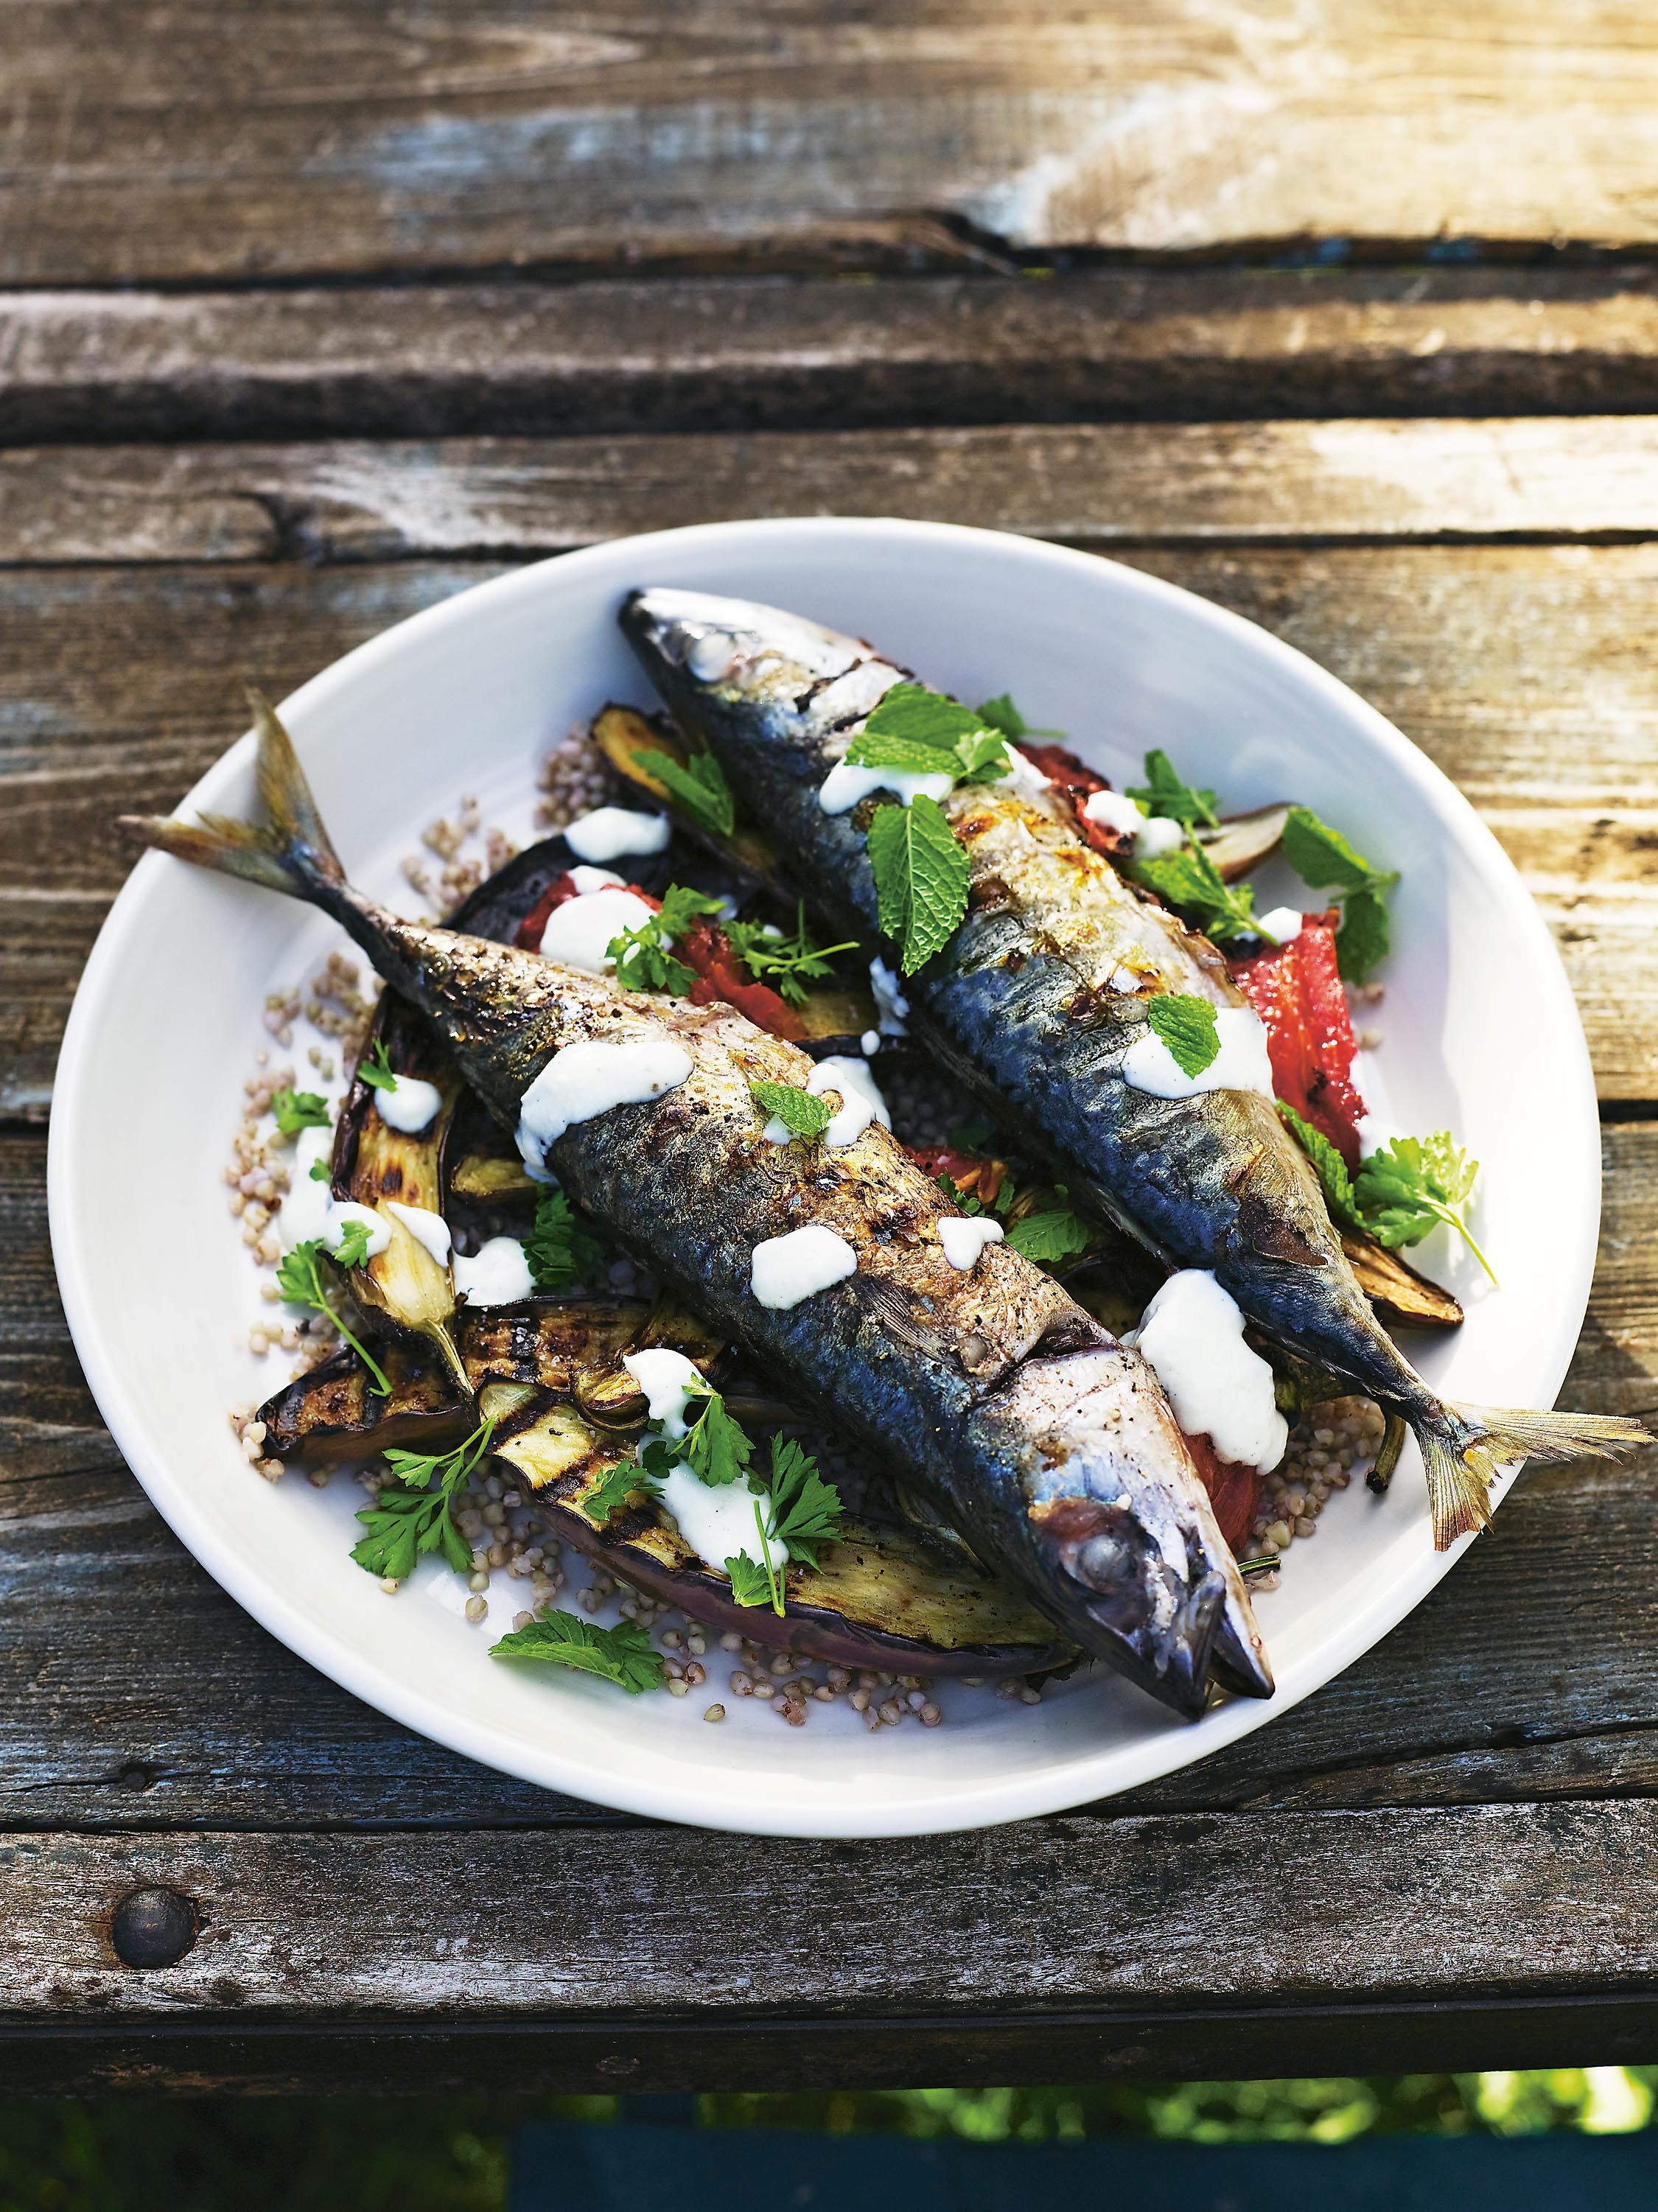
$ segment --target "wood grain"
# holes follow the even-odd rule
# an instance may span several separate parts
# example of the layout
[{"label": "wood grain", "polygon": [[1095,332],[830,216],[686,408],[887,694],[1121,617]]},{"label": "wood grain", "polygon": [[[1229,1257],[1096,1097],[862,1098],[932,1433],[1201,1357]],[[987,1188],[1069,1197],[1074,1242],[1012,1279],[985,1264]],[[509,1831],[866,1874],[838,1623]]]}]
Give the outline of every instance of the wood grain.
[{"label": "wood grain", "polygon": [[[1658,824],[1658,674],[1644,644],[1658,567],[1654,547],[1514,546],[1138,550],[1136,562],[1260,621],[1353,684],[1426,750],[1479,806],[1513,856],[1554,927],[1586,1020],[1601,1097],[1609,1101],[1658,1099],[1658,941],[1651,927],[1651,873]],[[111,826],[118,811],[168,810],[241,725],[240,684],[255,679],[278,697],[364,638],[496,568],[457,562],[301,569],[285,564],[15,571],[8,580],[9,620],[0,629],[0,1113],[44,1113],[70,992],[102,912],[129,864]]]},{"label": "wood grain", "polygon": [[38,447],[0,452],[0,562],[212,562],[298,557],[311,561],[557,551],[643,531],[707,520],[811,514],[892,514],[993,527],[1100,550],[1166,544],[1642,538],[1658,532],[1658,416],[1594,417],[1030,426],[566,439]]},{"label": "wood grain", "polygon": [[1014,246],[1207,250],[1284,239],[1646,242],[1655,236],[1658,38],[1641,12],[1596,0],[1562,11],[1503,0],[1453,26],[1430,0],[1319,0],[1294,17],[1178,0],[1056,10],[997,0],[876,0],[848,17],[770,1],[737,13],[706,0],[615,0],[555,21],[525,0],[481,0],[412,18],[384,0],[301,0],[276,14],[250,0],[173,0],[147,15],[140,38],[117,0],[73,10],[28,0],[7,10],[10,101],[0,280],[15,284],[470,269],[671,255],[897,251],[941,237],[940,217]]},{"label": "wood grain", "polygon": [[1658,320],[1649,268],[1127,270],[836,281],[665,277],[553,284],[520,282],[222,293],[40,292],[0,295],[0,441],[305,435],[410,436],[870,427],[1150,418],[1644,411],[1652,407]]},{"label": "wood grain", "polygon": [[[255,1627],[184,1553],[123,1468],[79,1376],[55,1297],[46,1237],[41,1137],[13,1132],[0,1145],[0,1829],[160,1830],[313,1825],[440,1828],[620,1821],[487,1772],[396,1727],[326,1681]],[[1658,1791],[1658,1656],[1648,1620],[1658,1559],[1650,1455],[1631,1468],[1577,1467],[1533,1472],[1444,1586],[1361,1662],[1260,1735],[1107,1808],[1263,1812],[1590,1797]],[[1606,1129],[1605,1233],[1589,1315],[1563,1401],[1625,1413],[1658,1408],[1658,1125]],[[1330,1510],[1363,1511],[1363,1498],[1351,1495]]]}]

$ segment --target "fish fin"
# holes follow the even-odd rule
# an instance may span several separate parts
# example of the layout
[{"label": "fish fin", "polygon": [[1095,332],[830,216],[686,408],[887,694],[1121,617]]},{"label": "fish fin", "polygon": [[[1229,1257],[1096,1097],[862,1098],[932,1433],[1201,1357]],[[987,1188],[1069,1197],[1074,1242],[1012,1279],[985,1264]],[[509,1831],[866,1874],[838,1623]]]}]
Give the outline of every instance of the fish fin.
[{"label": "fish fin", "polygon": [[118,827],[145,843],[186,860],[328,908],[334,903],[330,895],[344,884],[343,872],[286,730],[263,696],[250,690],[257,731],[256,780],[270,823],[262,824],[205,813],[194,824],[169,817],[121,817]]},{"label": "fish fin", "polygon": [[1504,1466],[1527,1457],[1554,1464],[1580,1456],[1614,1457],[1652,1441],[1651,1432],[1642,1420],[1625,1417],[1462,1406],[1445,1408],[1443,1423],[1424,1424],[1416,1430],[1426,1468],[1436,1547],[1443,1551],[1460,1537],[1490,1524],[1490,1486]]}]

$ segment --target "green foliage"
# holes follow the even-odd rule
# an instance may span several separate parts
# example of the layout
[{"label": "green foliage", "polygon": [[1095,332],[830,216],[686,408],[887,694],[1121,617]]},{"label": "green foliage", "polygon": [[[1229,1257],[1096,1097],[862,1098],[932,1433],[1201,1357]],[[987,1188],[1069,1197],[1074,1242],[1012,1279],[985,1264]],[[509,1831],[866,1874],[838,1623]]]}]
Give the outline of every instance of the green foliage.
[{"label": "green foliage", "polygon": [[752,1443],[741,1426],[727,1412],[722,1395],[705,1382],[686,1384],[688,1400],[702,1401],[702,1411],[680,1445],[681,1456],[703,1482],[712,1487],[723,1487],[745,1474],[752,1453]]},{"label": "green foliage", "polygon": [[1167,753],[1156,748],[1145,755],[1145,785],[1128,787],[1126,795],[1139,802],[1147,815],[1176,821],[1189,828],[1218,825],[1217,793],[1212,789],[1188,787],[1175,769]]},{"label": "green foliage", "polygon": [[1339,1151],[1322,1132],[1303,1120],[1292,1108],[1281,1100],[1276,1102],[1278,1115],[1307,1152],[1319,1176],[1332,1218],[1351,1229],[1362,1227],[1357,1200],[1345,1163]]},{"label": "green foliage", "polygon": [[633,763],[663,785],[680,808],[706,830],[722,839],[731,836],[734,827],[734,800],[721,765],[711,752],[695,754],[683,765],[660,750],[634,752]]},{"label": "green foliage", "polygon": [[1479,1163],[1455,1146],[1448,1131],[1440,1131],[1422,1140],[1404,1136],[1362,1160],[1354,1185],[1355,1197],[1365,1225],[1379,1242],[1393,1249],[1420,1243],[1438,1223],[1448,1225],[1464,1239],[1494,1285],[1497,1279],[1467,1225],[1464,1213],[1479,1171]]},{"label": "green foliage", "polygon": [[827,1099],[800,1086],[768,1081],[750,1081],[750,1088],[757,1108],[763,1113],[781,1121],[793,1137],[812,1141],[823,1135],[834,1115]]},{"label": "green foliage", "polygon": [[398,1074],[390,1066],[388,1051],[384,1037],[376,1037],[371,1053],[360,1061],[355,1072],[356,1079],[372,1089],[391,1091],[397,1087]]},{"label": "green foliage", "polygon": [[1385,894],[1400,880],[1397,872],[1378,870],[1356,851],[1344,836],[1303,805],[1290,809],[1283,839],[1284,855],[1303,880],[1316,888],[1334,890],[1345,894],[1341,921],[1335,939],[1339,973],[1348,981],[1362,982],[1389,950],[1389,925]]},{"label": "green foliage", "polygon": [[647,1631],[635,1620],[623,1619],[612,1627],[600,1627],[563,1611],[550,1608],[521,1629],[513,1631],[491,1647],[491,1656],[550,1663],[594,1674],[635,1695],[659,1686],[664,1673],[661,1656],[651,1645]]},{"label": "green foliage", "polygon": [[1212,939],[1222,942],[1254,931],[1253,890],[1247,884],[1237,887],[1228,884],[1194,837],[1183,850],[1134,861],[1127,867],[1130,876],[1197,924]]},{"label": "green foliage", "polygon": [[786,1546],[790,1557],[817,1568],[818,1547],[839,1534],[843,1508],[839,1491],[823,1479],[814,1459],[794,1440],[774,1434],[771,1444],[771,1472],[769,1486],[773,1506],[773,1534]]},{"label": "green foliage", "polygon": [[832,957],[857,948],[853,940],[820,947],[813,939],[806,924],[803,901],[797,905],[797,928],[793,935],[771,932],[764,923],[732,920],[724,925],[726,939],[753,979],[770,985],[793,1007],[805,1007],[810,998],[803,978],[818,981],[832,975]]},{"label": "green foliage", "polygon": [[720,913],[723,901],[675,884],[666,890],[659,908],[640,924],[609,941],[605,955],[614,964],[616,981],[624,988],[683,996],[691,989],[697,971],[672,955],[671,947],[683,938],[697,917]]},{"label": "green foliage", "polygon": [[970,875],[969,860],[938,803],[920,793],[907,806],[880,807],[870,822],[866,846],[878,893],[879,927],[902,947],[901,973],[910,975],[949,940],[966,915]]},{"label": "green foliage", "polygon": [[327,1103],[322,1096],[310,1091],[298,1091],[283,1086],[273,1094],[270,1105],[278,1129],[282,1134],[291,1136],[307,1127],[328,1127],[331,1117]]},{"label": "green foliage", "polygon": [[849,745],[845,757],[847,765],[892,769],[904,774],[943,774],[956,781],[993,779],[1006,775],[1010,764],[1003,733],[979,713],[940,693],[914,684],[901,683],[887,692]]},{"label": "green foliage", "polygon": [[392,1447],[383,1455],[402,1491],[383,1490],[374,1504],[359,1510],[356,1516],[367,1531],[350,1552],[354,1561],[375,1576],[401,1582],[411,1573],[420,1557],[439,1552],[454,1571],[466,1572],[471,1565],[471,1550],[453,1522],[452,1501],[489,1449],[495,1422],[486,1419],[461,1444],[446,1455],[422,1455]]},{"label": "green foliage", "polygon": [[559,1291],[576,1281],[592,1282],[604,1265],[605,1247],[573,1208],[562,1190],[550,1190],[539,1196],[531,1235],[525,1242],[525,1260],[537,1291]]},{"label": "green foliage", "polygon": [[581,1510],[596,1526],[604,1526],[631,1495],[641,1493],[653,1497],[659,1492],[662,1477],[630,1455],[614,1465],[581,1502]]},{"label": "green foliage", "polygon": [[[282,1300],[326,1315],[366,1366],[376,1393],[389,1396],[391,1386],[382,1369],[332,1308],[326,1296],[321,1272],[321,1261],[328,1255],[322,1239],[312,1239],[298,1244],[279,1263],[276,1285]],[[340,1264],[355,1265],[366,1249],[366,1233],[359,1222],[351,1221],[339,1247],[342,1255],[349,1249],[354,1256]]]},{"label": "green foliage", "polygon": [[1007,1225],[1004,1242],[1027,1259],[1039,1265],[1052,1266],[1082,1254],[1090,1243],[1089,1231],[1078,1215],[1067,1206],[1032,1213]]},{"label": "green foliage", "polygon": [[1146,1003],[1147,1021],[1151,1030],[1163,1042],[1182,1073],[1189,1079],[1197,1077],[1212,1065],[1220,1053],[1216,1011],[1210,1000],[1186,994],[1165,994],[1152,997]]}]

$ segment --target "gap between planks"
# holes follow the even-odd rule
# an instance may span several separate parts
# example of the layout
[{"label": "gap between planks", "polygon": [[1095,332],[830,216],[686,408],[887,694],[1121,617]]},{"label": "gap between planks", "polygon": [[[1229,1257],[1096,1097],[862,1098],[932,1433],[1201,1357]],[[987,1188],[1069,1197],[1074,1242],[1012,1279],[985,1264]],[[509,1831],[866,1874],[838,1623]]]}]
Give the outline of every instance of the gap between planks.
[{"label": "gap between planks", "polygon": [[189,447],[44,447],[0,452],[0,562],[9,564],[357,560],[556,552],[642,532],[716,520],[818,514],[894,515],[995,528],[1094,549],[1214,544],[1641,539],[1658,534],[1658,416],[1084,425],[581,438],[304,442]]},{"label": "gap between planks", "polygon": [[39,292],[0,294],[0,440],[7,443],[334,435],[579,434],[1101,420],[1646,411],[1652,404],[1658,325],[1651,268],[1066,271],[1029,277],[914,276],[848,281],[663,277],[550,284],[518,281],[200,294]]}]

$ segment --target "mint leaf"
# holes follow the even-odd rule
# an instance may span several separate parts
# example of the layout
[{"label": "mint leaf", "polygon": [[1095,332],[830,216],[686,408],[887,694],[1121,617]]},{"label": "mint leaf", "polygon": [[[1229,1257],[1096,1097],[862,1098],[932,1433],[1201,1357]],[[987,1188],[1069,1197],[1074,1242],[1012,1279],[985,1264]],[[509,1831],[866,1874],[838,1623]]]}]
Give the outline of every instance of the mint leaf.
[{"label": "mint leaf", "polygon": [[1166,1047],[1182,1073],[1190,1079],[1197,1076],[1211,1066],[1219,1054],[1219,1043],[1215,1008],[1210,1001],[1190,994],[1171,994],[1152,997],[1145,1003],[1148,1025]]},{"label": "mint leaf", "polygon": [[1248,884],[1236,888],[1225,883],[1204,850],[1193,841],[1185,850],[1133,862],[1127,870],[1133,880],[1153,890],[1166,903],[1193,917],[1212,939],[1226,940],[1254,931],[1253,890]]},{"label": "mint leaf", "polygon": [[880,928],[902,945],[901,971],[908,976],[949,940],[966,915],[971,872],[966,854],[957,841],[941,809],[930,799],[920,794],[908,807],[888,806],[878,810],[870,823],[866,845],[877,888]]},{"label": "mint leaf", "polygon": [[1127,787],[1127,795],[1139,802],[1148,815],[1174,820],[1187,826],[1218,826],[1217,794],[1212,788],[1189,787],[1177,773],[1165,751],[1156,748],[1145,755],[1144,768],[1147,781],[1145,786]]},{"label": "mint leaf", "polygon": [[1303,805],[1289,810],[1282,844],[1285,858],[1302,879],[1315,888],[1334,889],[1345,894],[1342,921],[1336,937],[1338,965],[1344,980],[1361,983],[1390,949],[1388,916],[1384,895],[1400,880],[1397,872],[1377,870],[1340,834]]},{"label": "mint leaf", "polygon": [[1009,765],[1004,736],[977,712],[944,695],[906,682],[894,686],[882,699],[848,747],[845,757],[848,765],[892,769],[908,774],[947,774],[955,781],[987,780],[1006,774]]},{"label": "mint leaf", "polygon": [[491,1648],[491,1656],[550,1663],[594,1674],[635,1695],[659,1686],[663,1678],[662,1656],[651,1647],[647,1632],[636,1621],[624,1619],[610,1628],[598,1626],[556,1608],[540,1615],[523,1628],[508,1633]]},{"label": "mint leaf", "polygon": [[603,1265],[605,1248],[574,1212],[562,1190],[546,1191],[537,1201],[533,1227],[525,1243],[525,1255],[537,1290],[546,1291],[562,1291],[575,1280],[592,1281]]},{"label": "mint leaf", "polygon": [[1276,1101],[1278,1114],[1300,1143],[1317,1172],[1331,1212],[1335,1220],[1354,1230],[1362,1227],[1357,1202],[1346,1164],[1339,1149],[1322,1132],[1306,1121],[1283,1100]]},{"label": "mint leaf", "polygon": [[782,1121],[794,1137],[813,1140],[822,1136],[834,1115],[827,1099],[798,1086],[768,1081],[750,1081],[750,1088],[756,1105],[762,1112]]},{"label": "mint leaf", "polygon": [[1381,887],[1370,884],[1350,893],[1344,901],[1341,922],[1336,933],[1335,945],[1339,971],[1345,981],[1362,984],[1390,949],[1389,916]]},{"label": "mint leaf", "polygon": [[676,801],[702,828],[720,837],[730,837],[734,827],[734,802],[729,784],[717,758],[708,751],[692,755],[684,765],[663,750],[635,751],[632,762],[665,787]]},{"label": "mint leaf", "polygon": [[1042,1266],[1060,1262],[1084,1252],[1090,1242],[1088,1231],[1074,1212],[1066,1207],[1035,1212],[1006,1227],[1005,1243],[1027,1259]]},{"label": "mint leaf", "polygon": [[977,710],[979,720],[1015,744],[1027,734],[1028,725],[1009,695],[1005,692],[981,704]]},{"label": "mint leaf", "polygon": [[290,1136],[308,1127],[328,1127],[331,1117],[326,1102],[321,1095],[307,1091],[297,1091],[284,1086],[272,1095],[270,1108],[281,1133]]}]

